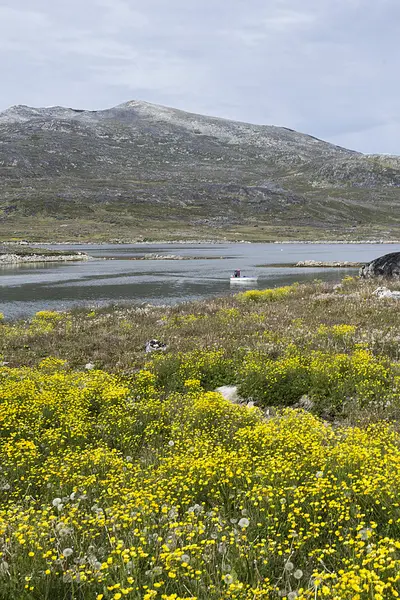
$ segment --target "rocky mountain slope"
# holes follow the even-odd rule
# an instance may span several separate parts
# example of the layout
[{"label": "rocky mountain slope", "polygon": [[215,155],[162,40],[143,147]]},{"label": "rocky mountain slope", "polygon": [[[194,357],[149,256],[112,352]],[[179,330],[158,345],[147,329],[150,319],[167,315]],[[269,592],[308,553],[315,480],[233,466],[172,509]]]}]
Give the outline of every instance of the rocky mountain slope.
[{"label": "rocky mountain slope", "polygon": [[400,157],[366,156],[282,127],[253,125],[198,115],[142,102],[129,102],[108,110],[87,111],[56,107],[37,109],[19,105],[0,113],[0,234],[4,237],[6,230],[21,234],[34,230],[37,223],[51,229],[77,223],[109,226],[113,232],[146,229],[151,223],[161,229],[187,226],[219,230],[242,225],[262,227],[299,226],[315,228],[362,227],[372,224],[395,228],[400,224]]}]

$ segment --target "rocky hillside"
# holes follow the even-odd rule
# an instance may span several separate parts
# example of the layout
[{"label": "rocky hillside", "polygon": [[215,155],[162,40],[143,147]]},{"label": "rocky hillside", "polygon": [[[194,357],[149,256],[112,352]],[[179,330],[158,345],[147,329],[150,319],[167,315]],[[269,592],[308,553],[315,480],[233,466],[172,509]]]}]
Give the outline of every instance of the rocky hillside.
[{"label": "rocky hillside", "polygon": [[125,234],[130,230],[146,229],[150,223],[161,228],[198,227],[220,230],[240,225],[264,227],[289,225],[315,228],[362,227],[371,224],[394,228],[400,225],[400,158],[363,155],[285,128],[253,125],[193,114],[142,102],[129,102],[108,110],[87,111],[56,107],[37,109],[19,105],[0,113],[0,234],[12,230],[17,235],[32,232],[39,223],[50,231],[62,226],[69,227],[78,222],[96,227],[102,222],[114,232],[123,227]]}]

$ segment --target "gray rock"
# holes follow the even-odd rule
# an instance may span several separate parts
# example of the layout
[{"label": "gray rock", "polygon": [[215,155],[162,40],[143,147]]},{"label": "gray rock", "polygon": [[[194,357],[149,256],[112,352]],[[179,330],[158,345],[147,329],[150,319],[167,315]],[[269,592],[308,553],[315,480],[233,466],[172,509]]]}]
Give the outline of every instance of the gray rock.
[{"label": "gray rock", "polygon": [[373,293],[373,295],[377,296],[379,298],[389,298],[397,300],[400,300],[400,291],[392,291],[385,287],[378,287]]},{"label": "gray rock", "polygon": [[361,268],[359,273],[361,278],[373,278],[377,277],[396,278],[400,278],[400,252],[393,253],[390,253],[376,259],[365,265]]},{"label": "gray rock", "polygon": [[236,386],[223,386],[216,388],[216,392],[220,393],[225,399],[238,404],[242,402],[243,402],[243,400],[238,394],[238,387]]},{"label": "gray rock", "polygon": [[305,394],[300,399],[297,403],[292,406],[295,408],[301,408],[306,411],[311,411],[314,407],[314,403],[310,398],[309,396]]}]

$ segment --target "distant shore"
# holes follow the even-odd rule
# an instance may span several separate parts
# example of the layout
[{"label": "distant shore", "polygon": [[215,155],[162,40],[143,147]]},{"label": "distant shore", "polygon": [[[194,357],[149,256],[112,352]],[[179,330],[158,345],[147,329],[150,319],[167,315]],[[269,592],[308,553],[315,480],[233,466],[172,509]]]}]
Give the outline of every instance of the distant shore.
[{"label": "distant shore", "polygon": [[260,264],[256,265],[256,267],[261,268],[359,268],[365,265],[365,262],[337,261],[325,261],[307,260],[305,261],[299,261],[295,263],[282,263]]},{"label": "distant shore", "polygon": [[381,245],[400,244],[400,240],[328,240],[306,241],[300,241],[276,241],[271,243],[278,244],[364,244]]},{"label": "distant shore", "polygon": [[[288,245],[293,244],[311,244],[315,245],[344,244],[360,244],[383,245],[393,245],[400,244],[400,240],[284,240],[264,241],[260,240],[256,241],[242,240],[200,239],[201,240],[190,239],[185,240],[155,240],[151,241],[131,240],[126,240],[94,241],[90,240],[82,241],[71,241],[57,242],[53,241],[31,242],[28,244],[31,246],[42,246],[43,244],[55,246],[84,245],[96,245],[100,246],[107,245],[141,245],[145,246],[154,245],[164,245],[179,244],[183,245],[198,244],[202,245],[211,244],[215,245],[234,244],[273,244],[277,245],[282,244]],[[8,245],[11,242],[1,242]]]},{"label": "distant shore", "polygon": [[[153,260],[166,260],[164,261],[172,260],[176,261],[201,260],[213,260],[224,259],[227,257],[221,256],[193,256],[171,255],[161,255],[154,253],[150,253],[143,256],[133,257],[125,257],[124,260],[140,261]],[[106,260],[115,260],[115,257],[106,257]],[[116,258],[120,260],[120,257]]]},{"label": "distant shore", "polygon": [[365,262],[340,261],[324,261],[308,260],[303,261],[299,261],[293,265],[296,267],[319,267],[340,268],[359,268],[363,266]]}]

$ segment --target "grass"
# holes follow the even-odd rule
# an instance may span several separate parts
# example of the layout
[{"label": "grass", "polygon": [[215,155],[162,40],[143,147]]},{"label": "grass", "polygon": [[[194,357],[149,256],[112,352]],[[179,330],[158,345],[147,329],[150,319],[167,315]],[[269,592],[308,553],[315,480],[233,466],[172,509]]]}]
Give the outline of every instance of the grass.
[{"label": "grass", "polygon": [[[372,292],[379,284],[346,277],[339,286],[317,282],[269,290],[243,292],[235,296],[173,307],[123,307],[67,313],[40,311],[31,321],[0,322],[0,600],[218,600],[222,599],[359,600],[398,598],[400,591],[400,432],[400,352],[399,337],[400,315],[396,301],[376,298]],[[244,404],[233,404],[212,390],[223,385],[237,384]],[[155,337],[169,345],[165,352],[145,353],[145,341]]]},{"label": "grass", "polygon": [[25,240],[36,243],[67,242],[117,242],[194,240],[239,241],[243,240],[253,242],[298,241],[321,241],[340,240],[344,241],[385,240],[400,240],[400,229],[396,224],[378,223],[372,218],[370,223],[354,226],[350,223],[324,223],[319,226],[303,224],[298,225],[300,219],[296,214],[281,221],[274,221],[268,216],[260,215],[257,219],[244,217],[240,222],[213,226],[192,221],[189,217],[185,219],[177,213],[173,219],[165,219],[165,215],[154,217],[154,210],[150,213],[144,209],[136,214],[126,213],[114,216],[107,211],[96,207],[95,214],[71,218],[60,216],[56,218],[42,214],[31,216],[9,217],[0,223],[0,241],[16,241]]},{"label": "grass", "polygon": [[67,251],[63,251],[51,249],[51,250],[44,248],[40,247],[34,248],[28,246],[16,244],[6,244],[0,245],[0,255],[11,254],[21,256],[50,256],[67,256],[76,255],[79,253],[73,250]]}]

